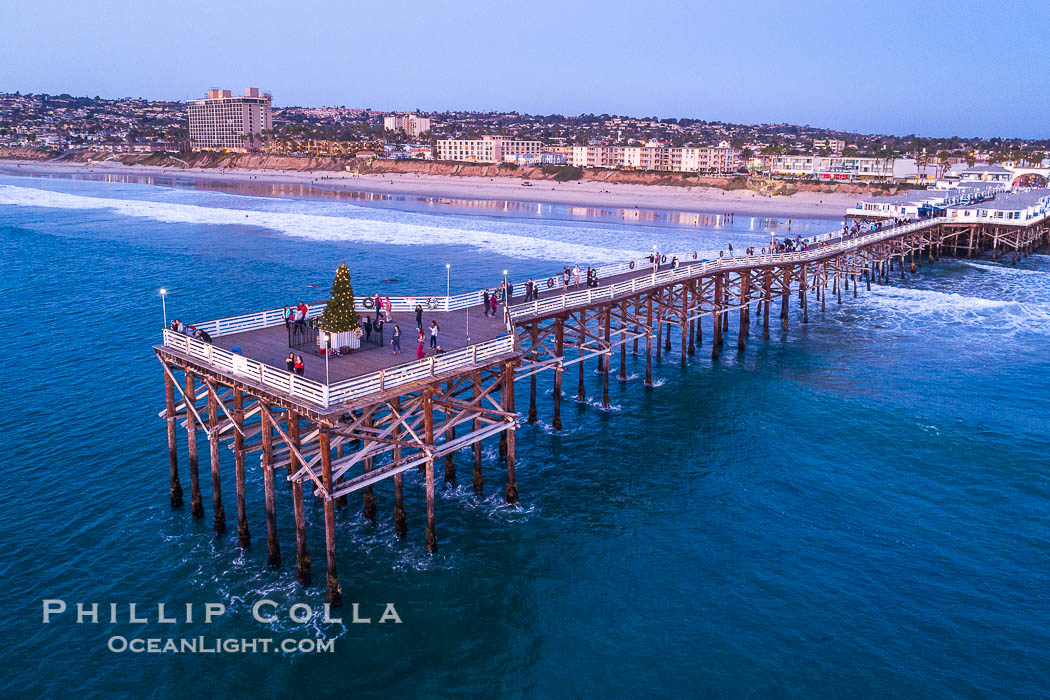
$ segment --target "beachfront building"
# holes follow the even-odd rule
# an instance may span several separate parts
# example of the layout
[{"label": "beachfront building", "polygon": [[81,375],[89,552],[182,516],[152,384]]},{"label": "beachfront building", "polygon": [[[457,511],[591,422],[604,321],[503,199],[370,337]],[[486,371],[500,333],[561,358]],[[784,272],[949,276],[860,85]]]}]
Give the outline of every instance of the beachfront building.
[{"label": "beachfront building", "polygon": [[960,174],[960,182],[995,182],[1010,183],[1013,174],[1011,170],[1001,165],[995,164],[977,164],[964,170]]},{"label": "beachfront building", "polygon": [[486,135],[479,139],[446,139],[437,141],[436,150],[438,160],[489,163],[511,162],[519,156],[539,155],[545,146],[539,141],[516,140],[510,137],[497,135]]},{"label": "beachfront building", "polygon": [[956,208],[971,206],[983,206],[986,201],[994,199],[1001,200],[1006,189],[1003,183],[966,183],[953,188],[943,189],[911,190],[893,195],[868,198],[859,202],[846,210],[845,216],[863,219],[894,219],[898,218],[911,219],[945,215]]},{"label": "beachfront building", "polygon": [[961,205],[946,212],[949,219],[963,223],[995,223],[1004,222],[1029,224],[1050,215],[1050,189],[1040,188],[1029,190],[999,193],[991,200]]},{"label": "beachfront building", "polygon": [[714,146],[700,146],[670,147],[661,145],[627,146],[593,145],[572,147],[568,163],[578,167],[657,171],[703,173],[716,173],[729,172],[734,168],[735,151],[727,141]]},{"label": "beachfront building", "polygon": [[384,128],[390,131],[399,131],[412,138],[417,138],[422,134],[431,131],[431,122],[430,118],[415,114],[393,114],[384,117]]},{"label": "beachfront building", "polygon": [[888,181],[893,179],[893,158],[855,157],[805,155],[775,155],[770,158],[770,172],[776,176],[823,180],[847,180]]},{"label": "beachfront building", "polygon": [[232,97],[231,91],[222,89],[208,89],[206,98],[190,101],[188,105],[189,134],[191,147],[195,149],[218,149],[243,152],[262,144],[261,132],[272,130],[271,94],[261,93],[258,88],[248,88],[243,96]]}]

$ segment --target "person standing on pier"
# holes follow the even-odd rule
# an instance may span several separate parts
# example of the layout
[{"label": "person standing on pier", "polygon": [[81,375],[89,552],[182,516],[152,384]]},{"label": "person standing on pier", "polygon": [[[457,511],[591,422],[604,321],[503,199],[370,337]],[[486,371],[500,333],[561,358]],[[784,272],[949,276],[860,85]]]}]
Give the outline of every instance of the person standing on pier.
[{"label": "person standing on pier", "polygon": [[489,305],[491,313],[494,318],[496,315],[498,303],[497,296],[494,294],[489,297]]},{"label": "person standing on pier", "polygon": [[506,298],[505,303],[509,307],[513,299],[514,289],[512,281],[507,281],[506,286]]},{"label": "person standing on pier", "polygon": [[437,339],[440,328],[436,322],[432,320],[430,326],[430,346],[433,350],[437,348]]},{"label": "person standing on pier", "polygon": [[286,364],[288,372],[293,372],[295,368],[295,358],[294,353],[290,352],[286,360]]},{"label": "person standing on pier", "polygon": [[300,376],[304,375],[305,369],[305,364],[302,356],[298,354],[295,358],[294,367],[294,372]]},{"label": "person standing on pier", "polygon": [[489,290],[486,288],[483,292],[482,304],[483,306],[483,312],[486,317],[489,313],[489,307],[490,297]]},{"label": "person standing on pier", "polygon": [[388,323],[391,321],[392,306],[389,296],[384,299],[383,311],[384,315],[384,321]]},{"label": "person standing on pier", "polygon": [[417,327],[422,333],[422,326],[423,322],[422,318],[423,314],[423,309],[421,304],[417,303],[415,307],[415,312]]},{"label": "person standing on pier", "polygon": [[580,280],[581,272],[578,264],[575,264],[572,270],[573,281],[575,289],[579,289],[580,285]]},{"label": "person standing on pier", "polygon": [[401,333],[398,325],[396,323],[393,328],[392,335],[391,343],[394,356],[395,355],[399,355],[401,352],[400,341]]},{"label": "person standing on pier", "polygon": [[425,356],[424,345],[424,341],[421,333],[417,345],[416,355],[417,359],[423,359]]},{"label": "person standing on pier", "polygon": [[536,294],[536,289],[534,281],[530,276],[525,284],[526,302],[530,301],[534,298]]}]

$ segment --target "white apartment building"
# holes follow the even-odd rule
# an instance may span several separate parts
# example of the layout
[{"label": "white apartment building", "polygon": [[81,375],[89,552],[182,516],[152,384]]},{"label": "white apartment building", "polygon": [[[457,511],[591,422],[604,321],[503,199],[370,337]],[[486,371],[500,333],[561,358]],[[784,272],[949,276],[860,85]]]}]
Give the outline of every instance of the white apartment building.
[{"label": "white apartment building", "polygon": [[815,139],[813,142],[813,147],[814,151],[821,151],[822,149],[826,149],[832,154],[838,155],[842,153],[846,146],[846,142],[844,140],[830,139]]},{"label": "white apartment building", "polygon": [[417,138],[422,134],[430,131],[431,127],[431,122],[430,118],[415,114],[395,114],[384,117],[384,128],[391,131],[400,131],[413,138]]},{"label": "white apartment building", "polygon": [[710,173],[729,172],[734,168],[735,152],[728,142],[722,142],[716,146],[680,147],[654,146],[574,146],[569,156],[569,163],[579,167],[658,171]]},{"label": "white apartment building", "polygon": [[271,96],[267,93],[260,93],[259,88],[248,88],[243,96],[232,97],[230,90],[208,89],[206,98],[191,101],[188,105],[189,132],[191,147],[195,149],[219,148],[232,151],[246,151],[254,145],[261,144],[260,132],[272,129]]},{"label": "white apartment building", "polygon": [[486,135],[479,139],[452,139],[438,140],[436,146],[437,159],[441,160],[489,163],[509,162],[518,156],[539,155],[543,147],[542,142],[518,140],[504,136]]},{"label": "white apartment building", "polygon": [[890,180],[893,176],[893,159],[865,157],[818,156],[814,155],[777,155],[770,158],[770,170],[772,174],[791,177],[812,178],[823,180]]}]

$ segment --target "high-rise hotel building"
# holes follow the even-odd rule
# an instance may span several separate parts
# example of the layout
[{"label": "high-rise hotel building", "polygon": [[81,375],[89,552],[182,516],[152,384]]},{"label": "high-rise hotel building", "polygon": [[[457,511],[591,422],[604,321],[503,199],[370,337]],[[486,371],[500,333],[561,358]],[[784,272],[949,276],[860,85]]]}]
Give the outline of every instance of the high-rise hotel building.
[{"label": "high-rise hotel building", "polygon": [[190,101],[188,106],[190,146],[195,149],[219,148],[232,151],[246,151],[261,144],[260,132],[272,129],[271,94],[261,93],[258,88],[248,88],[243,96],[232,97],[230,90],[208,89],[206,98]]}]

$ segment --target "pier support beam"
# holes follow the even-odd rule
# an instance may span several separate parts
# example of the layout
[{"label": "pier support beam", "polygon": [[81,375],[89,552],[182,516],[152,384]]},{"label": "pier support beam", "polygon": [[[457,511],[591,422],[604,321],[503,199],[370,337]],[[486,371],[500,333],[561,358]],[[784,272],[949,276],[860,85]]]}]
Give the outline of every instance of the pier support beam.
[{"label": "pier support beam", "polygon": [[[311,559],[308,553],[306,543],[306,528],[303,491],[303,482],[299,480],[292,480],[293,511],[295,524],[296,544],[297,578],[303,586],[311,584]],[[304,465],[300,464],[295,451],[300,448],[300,433],[299,418],[296,412],[290,410],[287,415],[287,435],[291,445],[295,450],[289,450],[290,463],[289,468],[289,474],[298,472]]]},{"label": "pier support beam", "polygon": [[[479,440],[472,444],[473,452],[473,489],[476,496],[480,497],[483,493],[485,481],[482,469],[482,442]],[[482,392],[480,373],[475,371],[472,375],[472,395],[475,401]],[[481,429],[481,422],[480,418],[473,419],[473,431],[477,431]]]},{"label": "pier support beam", "polygon": [[800,303],[803,313],[803,323],[809,323],[808,312],[808,300],[807,296],[808,290],[808,267],[805,263],[801,268],[800,289]]},{"label": "pier support beam", "polygon": [[216,534],[221,536],[226,530],[225,513],[221,493],[221,479],[219,453],[219,438],[218,427],[219,423],[218,410],[218,402],[216,396],[216,387],[212,381],[207,379],[208,397],[209,448],[213,503],[213,526]]},{"label": "pier support beam", "polygon": [[772,268],[766,270],[764,279],[763,292],[764,299],[763,312],[763,336],[766,340],[770,337],[769,330],[770,305],[771,301],[772,275]]},{"label": "pier support beam", "polygon": [[746,348],[747,330],[747,317],[750,273],[745,270],[740,273],[739,319],[738,340],[738,352],[744,352]]},{"label": "pier support beam", "polygon": [[[602,375],[603,386],[602,403],[603,408],[609,408],[610,404],[609,389],[609,378],[611,371],[611,353],[601,355],[605,357],[605,360]],[[610,345],[611,331],[611,305],[607,305],[603,313],[604,338],[607,349]],[[506,434],[512,431],[506,431],[502,434]]]},{"label": "pier support beam", "polygon": [[[561,413],[561,391],[563,367],[559,362],[554,371],[553,408],[554,413],[552,421],[552,425],[555,430],[561,430],[562,426]],[[555,354],[559,360],[564,356],[564,320],[560,317],[555,320]]]},{"label": "pier support beam", "polygon": [[235,427],[233,441],[235,464],[235,481],[237,505],[238,535],[238,544],[243,549],[250,547],[250,532],[246,512],[245,457],[243,427],[244,423],[243,394],[241,389],[235,387],[233,397],[233,419]]},{"label": "pier support beam", "polygon": [[648,387],[653,387],[652,374],[652,348],[653,306],[653,300],[651,295],[647,295],[647,326],[645,354],[645,374],[644,385]]},{"label": "pier support beam", "polygon": [[333,608],[340,608],[342,600],[341,589],[338,579],[336,558],[335,507],[334,501],[330,495],[333,488],[331,450],[329,429],[328,425],[319,425],[320,432],[318,436],[322,467],[322,483],[329,495],[324,498],[325,531],[327,571],[326,576],[327,592],[326,601]]},{"label": "pier support beam", "polygon": [[[396,534],[400,537],[404,537],[408,531],[403,503],[403,482],[401,472],[393,475],[395,500],[394,517],[394,526]],[[395,442],[392,452],[392,458],[395,463],[401,460],[401,446]],[[400,397],[394,397],[391,402],[394,411],[399,415],[401,411]],[[399,441],[401,437],[401,429],[399,425],[393,429],[392,436],[395,441]],[[398,420],[394,416],[392,420]]]},{"label": "pier support beam", "polygon": [[[691,356],[695,355],[696,344],[695,343],[695,334],[697,319],[687,320],[688,326],[688,345],[687,354]],[[688,311],[690,307],[688,301],[696,299],[696,283],[693,281],[688,283],[685,291],[686,297],[686,302],[684,305],[686,309],[686,315],[688,318]]]},{"label": "pier support beam", "polygon": [[[426,515],[427,524],[425,533],[428,551],[432,553],[437,552],[437,541],[435,531],[435,499],[434,476],[434,460],[429,453],[425,465]],[[424,427],[425,433],[425,448],[432,451],[434,441],[432,389],[428,388],[423,390]]]},{"label": "pier support beam", "polygon": [[[530,391],[528,415],[527,422],[531,424],[537,422],[537,404],[536,400],[537,392],[537,373],[534,372],[530,377]],[[534,321],[530,329],[531,345],[531,351],[535,353],[536,351],[538,332]],[[537,359],[534,356],[533,360]],[[475,430],[477,429],[475,424]]]},{"label": "pier support beam", "polygon": [[[620,365],[618,377],[618,380],[625,383],[627,379],[626,366],[626,342],[622,342],[620,345]],[[627,320],[628,308],[626,300],[621,306],[621,310],[623,327],[623,331],[626,332],[627,328]],[[637,342],[637,338],[635,338],[635,342]]]},{"label": "pier support beam", "polygon": [[[170,503],[172,508],[180,508],[183,503],[183,492],[178,474],[177,457],[177,424],[174,394],[174,381],[167,371],[164,374],[165,388],[167,433],[169,457],[169,482]],[[190,412],[187,408],[186,414],[188,423],[190,419]]]},{"label": "pier support beam", "polygon": [[[580,331],[578,336],[579,344],[578,379],[578,387],[576,399],[581,402],[586,401],[585,368],[585,351],[584,344],[586,341],[585,333],[586,327],[586,311],[581,311]],[[601,368],[601,361],[599,356],[599,372]]]},{"label": "pier support beam", "polygon": [[[506,443],[507,483],[505,491],[505,501],[510,504],[515,504],[519,501],[518,489],[516,485],[515,466],[515,431],[513,427],[502,432],[506,436]],[[503,389],[501,393],[502,410],[511,413],[515,413],[514,400],[514,377],[515,369],[513,363],[509,362],[504,365]]]},{"label": "pier support beam", "polygon": [[[456,470],[454,453],[451,452],[445,456],[444,479],[446,484],[451,485],[455,484],[456,480]],[[445,432],[445,437],[447,442],[452,442],[455,438],[455,426],[449,426]],[[452,382],[450,381],[446,383],[446,393],[451,395],[453,387]]]},{"label": "pier support beam", "polygon": [[781,310],[780,315],[782,323],[782,329],[786,331],[788,328],[788,309],[790,294],[791,268],[787,266],[784,271],[783,282],[783,287],[781,303]]},{"label": "pier support beam", "polygon": [[[377,506],[373,487],[370,485],[363,488],[363,515],[367,520],[374,521],[377,515]],[[363,461],[363,473],[371,472],[373,468],[373,457],[366,457]],[[371,427],[373,422],[371,418],[368,418],[363,421],[362,426],[367,433]],[[367,447],[367,440],[362,438],[362,448]]]},{"label": "pier support beam", "polygon": [[280,550],[276,530],[276,516],[274,484],[272,415],[270,405],[261,402],[262,429],[261,436],[263,452],[263,464],[266,518],[267,523],[268,561],[271,567],[278,567],[281,561]]},{"label": "pier support beam", "polygon": [[199,472],[197,442],[197,426],[195,414],[189,407],[193,404],[196,395],[195,378],[191,371],[185,370],[185,385],[186,389],[184,399],[187,406],[186,415],[187,437],[187,446],[189,458],[190,485],[191,495],[191,514],[194,519],[201,519],[204,515],[203,503],[199,485]]},{"label": "pier support beam", "polygon": [[711,357],[714,361],[719,357],[722,340],[722,318],[721,313],[724,295],[723,292],[724,276],[720,274],[715,275],[714,298],[714,303],[712,349]]}]

